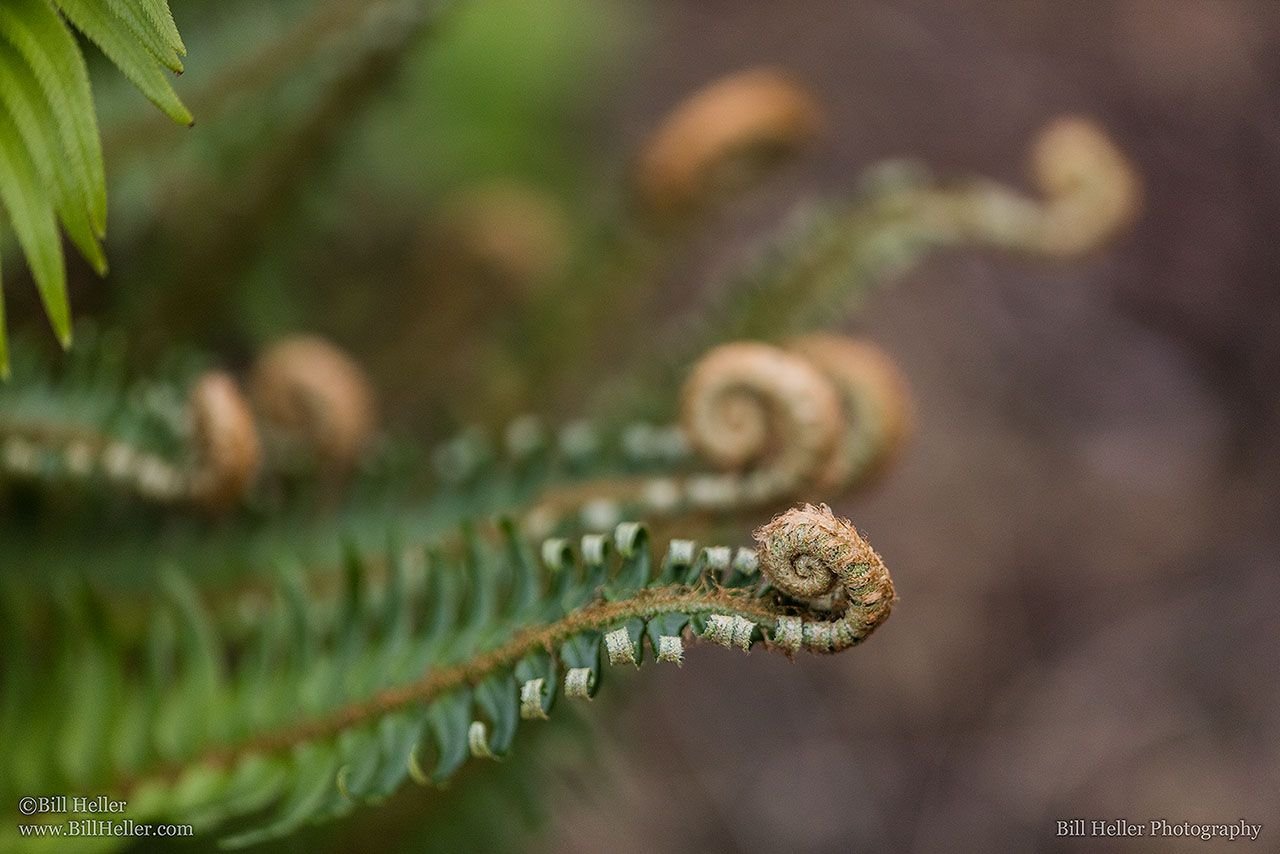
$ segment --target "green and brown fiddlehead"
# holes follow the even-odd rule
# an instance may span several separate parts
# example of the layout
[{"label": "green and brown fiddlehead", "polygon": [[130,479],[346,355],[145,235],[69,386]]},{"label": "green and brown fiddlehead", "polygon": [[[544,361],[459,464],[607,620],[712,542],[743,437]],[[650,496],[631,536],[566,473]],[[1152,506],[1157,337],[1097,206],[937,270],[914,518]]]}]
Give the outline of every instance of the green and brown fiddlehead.
[{"label": "green and brown fiddlehead", "polygon": [[792,650],[802,648],[818,651],[839,651],[858,642],[889,616],[895,597],[892,581],[883,561],[848,520],[836,517],[826,505],[805,505],[780,515],[755,532],[761,569],[775,589],[800,601],[826,600],[833,612],[830,620],[804,621],[797,617],[782,617],[773,641]]},{"label": "green and brown fiddlehead", "polygon": [[[249,635],[232,640],[222,634],[187,582],[177,575],[166,579],[168,604],[151,613],[143,649],[125,640],[91,593],[64,598],[58,625],[69,637],[54,643],[33,642],[25,624],[31,619],[18,594],[0,597],[6,654],[0,686],[0,761],[14,772],[0,779],[0,803],[17,803],[17,793],[61,786],[125,798],[134,821],[192,822],[198,833],[230,831],[229,845],[250,845],[385,798],[410,777],[424,783],[445,784],[469,757],[498,758],[510,752],[520,722],[546,719],[559,699],[588,699],[596,693],[612,668],[639,665],[648,651],[659,661],[679,663],[689,639],[748,649],[757,643],[784,653],[837,651],[862,641],[888,614],[894,594],[885,566],[851,526],[820,507],[794,509],[760,530],[757,549],[697,548],[688,540],[673,541],[659,558],[642,526],[625,522],[609,536],[586,535],[577,550],[561,539],[543,542],[539,560],[509,524],[494,538],[464,532],[461,554],[435,553],[426,560],[394,560],[384,585],[370,586],[362,560],[350,559],[340,601],[310,600],[295,580],[286,580],[273,607],[259,614]],[[13,820],[0,825],[0,848],[23,851]],[[75,751],[62,751],[53,733],[62,732]],[[68,703],[72,691],[89,704]]]},{"label": "green and brown fiddlehead", "polygon": [[224,511],[248,494],[261,463],[261,450],[253,417],[233,378],[223,372],[209,371],[195,378],[184,406],[167,406],[166,388],[155,387],[150,413],[126,410],[147,410],[148,404],[133,405],[120,401],[63,412],[52,406],[35,413],[19,408],[0,417],[0,480],[46,481],[55,484],[98,483],[158,504],[194,505],[212,511]]},{"label": "green and brown fiddlehead", "polygon": [[841,428],[841,404],[831,383],[804,358],[765,344],[747,342],[724,345],[710,352],[696,364],[682,392],[682,427],[692,446],[713,466],[737,474],[742,482],[734,488],[746,494],[763,496],[790,493],[808,480],[831,455]]},{"label": "green and brown fiddlehead", "polygon": [[1141,180],[1133,165],[1098,124],[1085,118],[1065,117],[1048,124],[1033,141],[1029,161],[1030,178],[1038,197],[987,178],[934,178],[922,164],[892,160],[867,170],[861,192],[847,201],[810,205],[797,211],[751,264],[715,291],[717,298],[673,322],[660,342],[670,357],[665,366],[636,365],[637,373],[651,377],[644,385],[661,390],[699,354],[718,344],[743,338],[778,342],[827,325],[831,317],[847,317],[874,288],[886,284],[931,252],[958,247],[994,247],[1010,252],[1058,261],[1096,251],[1127,230],[1141,207]]}]

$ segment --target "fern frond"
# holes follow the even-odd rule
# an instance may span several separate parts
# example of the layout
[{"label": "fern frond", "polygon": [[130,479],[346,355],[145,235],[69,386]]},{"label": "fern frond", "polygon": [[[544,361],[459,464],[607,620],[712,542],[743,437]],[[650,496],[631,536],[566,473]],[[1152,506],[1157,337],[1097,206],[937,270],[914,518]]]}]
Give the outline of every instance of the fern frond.
[{"label": "fern frond", "polygon": [[[71,344],[71,323],[66,291],[66,276],[57,222],[100,276],[106,273],[106,262],[100,243],[106,229],[106,191],[101,146],[85,61],[68,21],[97,44],[113,63],[150,99],[177,123],[191,124],[191,116],[173,90],[163,70],[182,71],[179,55],[185,52],[165,0],[132,3],[121,0],[7,0],[0,8],[0,201],[30,267],[52,327],[64,348]],[[8,376],[6,326],[0,322],[0,375]]]},{"label": "fern frond", "polygon": [[[382,585],[371,584],[358,557],[347,560],[343,593],[334,607],[307,598],[297,577],[288,575],[271,608],[260,615],[250,639],[228,645],[182,575],[168,575],[168,608],[151,616],[147,647],[127,647],[96,598],[83,589],[63,597],[60,642],[36,641],[15,596],[4,597],[17,612],[2,621],[9,632],[0,717],[6,735],[0,753],[7,774],[2,801],[16,804],[17,793],[55,788],[120,793],[134,821],[192,822],[200,833],[223,827],[229,847],[252,845],[387,797],[408,778],[439,785],[449,780],[468,758],[498,758],[511,751],[519,722],[546,719],[558,701],[590,699],[612,668],[640,665],[647,647],[659,661],[679,662],[688,636],[747,650],[757,643],[784,652],[833,652],[857,644],[889,615],[894,589],[882,561],[849,524],[823,508],[807,507],[786,514],[759,531],[760,549],[696,548],[690,541],[673,541],[660,561],[640,524],[620,524],[613,537],[584,536],[579,552],[560,539],[542,543],[540,562],[508,523],[493,538],[466,531],[458,554],[400,554]],[[14,820],[5,824],[4,849],[18,851]]]},{"label": "fern frond", "polygon": [[[84,512],[51,514],[41,528],[8,524],[0,541],[0,564],[39,563],[47,578],[78,574],[90,560],[101,583],[123,591],[148,586],[166,560],[180,562],[192,577],[223,584],[265,568],[281,553],[304,555],[311,575],[331,576],[345,540],[367,558],[383,562],[386,531],[395,529],[409,544],[436,540],[463,518],[509,514],[534,536],[606,530],[627,517],[720,519],[773,510],[798,497],[832,498],[864,483],[893,456],[908,430],[910,408],[905,383],[886,357],[870,345],[833,336],[799,339],[784,347],[744,342],[713,350],[695,366],[680,398],[680,423],[633,422],[601,429],[581,420],[554,429],[529,416],[513,421],[496,441],[472,430],[424,452],[383,438],[358,457],[372,427],[367,389],[354,363],[316,340],[294,340],[272,348],[254,371],[255,420],[222,373],[194,367],[163,381],[127,382],[110,366],[121,358],[91,341],[76,352],[79,369],[51,379],[22,352],[15,381],[0,389],[0,483],[32,487]],[[320,466],[311,477],[295,472],[295,450],[304,443],[320,453]],[[70,501],[73,493],[110,496],[109,502]],[[303,345],[306,366],[291,357]],[[134,508],[122,496],[145,499]],[[330,474],[352,474],[333,483]]]},{"label": "fern frond", "polygon": [[1104,246],[1131,225],[1141,204],[1141,180],[1135,169],[1102,128],[1087,119],[1060,118],[1042,130],[1032,145],[1029,168],[1038,197],[982,177],[950,181],[934,177],[920,164],[895,160],[880,164],[864,174],[860,193],[849,201],[811,205],[798,210],[753,262],[718,289],[712,305],[676,322],[664,337],[662,350],[670,354],[662,373],[648,382],[661,389],[698,354],[719,343],[743,338],[779,341],[828,324],[831,318],[848,317],[876,287],[884,286],[932,252],[959,247],[989,247],[1057,261],[1078,257]]}]

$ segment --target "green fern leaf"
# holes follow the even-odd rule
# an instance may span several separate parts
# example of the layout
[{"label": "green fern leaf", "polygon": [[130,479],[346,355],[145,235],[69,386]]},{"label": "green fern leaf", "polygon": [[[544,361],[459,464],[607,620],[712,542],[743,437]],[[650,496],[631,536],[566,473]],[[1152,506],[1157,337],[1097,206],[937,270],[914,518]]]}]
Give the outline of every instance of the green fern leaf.
[{"label": "green fern leaf", "polygon": [[176,26],[170,9],[167,0],[139,0],[139,4],[145,17],[161,34],[165,44],[179,56],[186,56],[187,50]]},{"label": "green fern leaf", "polygon": [[191,125],[193,120],[191,114],[178,98],[157,62],[157,56],[138,37],[128,21],[112,12],[111,5],[100,0],[55,0],[59,8],[74,25],[97,45],[141,92],[177,123]]},{"label": "green fern leaf", "polygon": [[12,0],[0,5],[0,35],[12,44],[31,68],[58,121],[59,130],[70,158],[69,167],[74,170],[76,183],[88,192],[90,218],[99,236],[105,233],[107,212],[104,169],[97,125],[85,62],[75,39],[53,7],[45,0]]},{"label": "green fern leaf", "polygon": [[41,182],[39,174],[12,120],[6,115],[0,115],[0,201],[8,211],[20,245],[30,264],[46,311],[61,344],[65,347],[71,343],[70,311],[67,298],[65,269],[52,201]]},{"label": "green fern leaf", "polygon": [[178,52],[158,23],[135,4],[124,0],[108,0],[110,11],[125,24],[137,40],[144,45],[154,58],[171,71],[180,75],[184,69]]},{"label": "green fern leaf", "polygon": [[[56,223],[60,221],[69,238],[101,276],[107,267],[99,240],[105,235],[107,212],[104,164],[85,60],[64,16],[97,45],[141,91],[177,122],[190,125],[192,117],[171,87],[163,69],[181,72],[184,49],[165,0],[132,3],[122,0],[7,0],[0,7],[0,120],[3,136],[3,204],[35,279],[52,326],[64,348],[71,343],[70,317],[66,297],[66,275]],[[7,325],[0,323],[0,375],[8,376]]]},{"label": "green fern leaf", "polygon": [[58,122],[49,102],[45,99],[30,68],[10,45],[0,41],[0,101],[17,126],[45,184],[54,184],[57,189],[57,213],[65,231],[99,275],[106,275],[107,262],[90,216],[92,200],[87,187],[77,184],[70,170],[62,167],[71,157],[59,134]]}]

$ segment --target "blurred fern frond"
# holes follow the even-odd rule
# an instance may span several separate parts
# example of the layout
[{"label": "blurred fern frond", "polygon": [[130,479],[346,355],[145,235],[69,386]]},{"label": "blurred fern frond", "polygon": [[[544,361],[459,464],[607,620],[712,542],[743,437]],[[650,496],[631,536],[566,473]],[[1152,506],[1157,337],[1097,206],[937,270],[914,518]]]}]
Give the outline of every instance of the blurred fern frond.
[{"label": "blurred fern frond", "polygon": [[[30,268],[54,332],[65,348],[72,338],[65,267],[60,244],[58,224],[100,276],[108,268],[101,244],[106,228],[107,210],[103,156],[86,63],[72,26],[96,45],[145,96],[176,122],[189,125],[193,118],[170,85],[165,70],[180,74],[186,50],[176,28],[166,0],[6,0],[0,7],[0,203]],[[3,308],[0,304],[0,375],[8,375],[8,351]]]}]

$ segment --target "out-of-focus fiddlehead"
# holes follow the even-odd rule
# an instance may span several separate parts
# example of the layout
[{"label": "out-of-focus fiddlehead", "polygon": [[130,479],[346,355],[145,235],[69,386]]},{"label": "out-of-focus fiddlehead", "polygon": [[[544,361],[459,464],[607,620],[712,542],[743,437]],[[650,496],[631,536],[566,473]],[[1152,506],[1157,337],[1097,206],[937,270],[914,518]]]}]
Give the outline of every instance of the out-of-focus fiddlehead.
[{"label": "out-of-focus fiddlehead", "polygon": [[713,349],[694,366],[681,394],[680,442],[695,451],[692,461],[703,463],[702,470],[678,467],[647,476],[586,481],[548,489],[525,518],[530,530],[544,533],[578,513],[583,524],[606,523],[628,513],[642,513],[649,519],[703,513],[722,514],[769,507],[805,492],[835,496],[865,482],[893,456],[910,430],[910,406],[906,383],[888,358],[872,344],[836,336],[801,337],[785,348],[756,342],[736,342]]},{"label": "out-of-focus fiddlehead", "polygon": [[787,74],[773,68],[753,68],[719,79],[683,101],[653,133],[638,158],[635,174],[636,192],[644,208],[658,216],[681,216],[704,207],[719,197],[755,183],[759,176],[810,141],[821,127],[821,111],[812,95]]},{"label": "out-of-focus fiddlehead", "polygon": [[661,365],[650,359],[623,373],[636,378],[628,387],[611,391],[619,398],[643,399],[645,392],[667,387],[692,359],[716,344],[744,338],[779,341],[828,325],[832,317],[847,317],[874,287],[886,283],[932,251],[965,246],[989,246],[1030,256],[1061,260],[1099,249],[1131,225],[1141,205],[1141,181],[1133,166],[1098,124],[1083,118],[1060,118],[1049,125],[1035,138],[1030,159],[1031,178],[1042,197],[1038,199],[990,179],[936,180],[919,164],[891,161],[867,172],[860,195],[846,203],[811,206],[799,211],[747,269],[715,292],[712,304],[699,306],[656,335],[668,357]]},{"label": "out-of-focus fiddlehead", "polygon": [[223,372],[209,372],[197,381],[191,393],[191,409],[197,460],[197,465],[191,477],[189,491],[196,500],[214,509],[224,509],[243,498],[251,486],[261,463],[261,447],[253,417],[233,378]]},{"label": "out-of-focus fiddlehead", "polygon": [[854,482],[866,483],[894,460],[911,433],[913,420],[910,391],[906,380],[892,359],[880,348],[864,340],[829,334],[810,334],[786,342],[787,349],[804,357],[829,379],[840,398],[846,426],[816,485],[818,493],[836,489]]},{"label": "out-of-focus fiddlehead", "polygon": [[1142,194],[1141,182],[1130,161],[1096,122],[1080,117],[1063,117],[1052,122],[1039,135],[1032,150],[1031,168],[1034,181],[1045,198],[1039,216],[1039,234],[1031,243],[1043,253],[1070,257],[1090,251],[1103,245],[1134,222],[1141,208]]},{"label": "out-of-focus fiddlehead", "polygon": [[375,433],[376,414],[372,388],[363,371],[352,359],[325,340],[312,336],[297,336],[275,343],[256,360],[250,379],[251,396],[278,465],[297,465],[346,474],[357,464]]},{"label": "out-of-focus fiddlehead", "polygon": [[60,488],[76,484],[104,486],[163,504],[194,504],[213,511],[223,511],[247,495],[262,459],[254,417],[234,380],[223,372],[209,371],[196,378],[184,404],[177,402],[174,389],[161,385],[133,390],[78,388],[65,399],[50,396],[46,387],[23,388],[17,384],[4,395],[12,400],[0,418],[0,481],[41,482]]},{"label": "out-of-focus fiddlehead", "polygon": [[841,427],[841,407],[833,386],[807,360],[772,346],[751,342],[726,344],[708,353],[695,365],[682,392],[682,426],[692,446],[712,465],[731,472],[757,472],[741,487],[745,493],[784,494],[798,487],[829,458]]},{"label": "out-of-focus fiddlehead", "polygon": [[[549,291],[516,337],[523,355],[531,341],[548,352],[534,354],[534,388],[553,386],[567,396],[583,382],[583,370],[619,354],[613,317],[649,314],[653,288],[662,270],[712,213],[790,160],[813,140],[821,126],[823,116],[815,98],[797,80],[776,69],[764,67],[740,71],[716,80],[686,98],[661,119],[637,153],[624,199],[619,200],[612,214],[605,215],[587,251],[597,253],[581,260],[557,286]],[[566,329],[565,335],[532,334],[548,328]],[[580,358],[589,351],[596,360]]]}]

